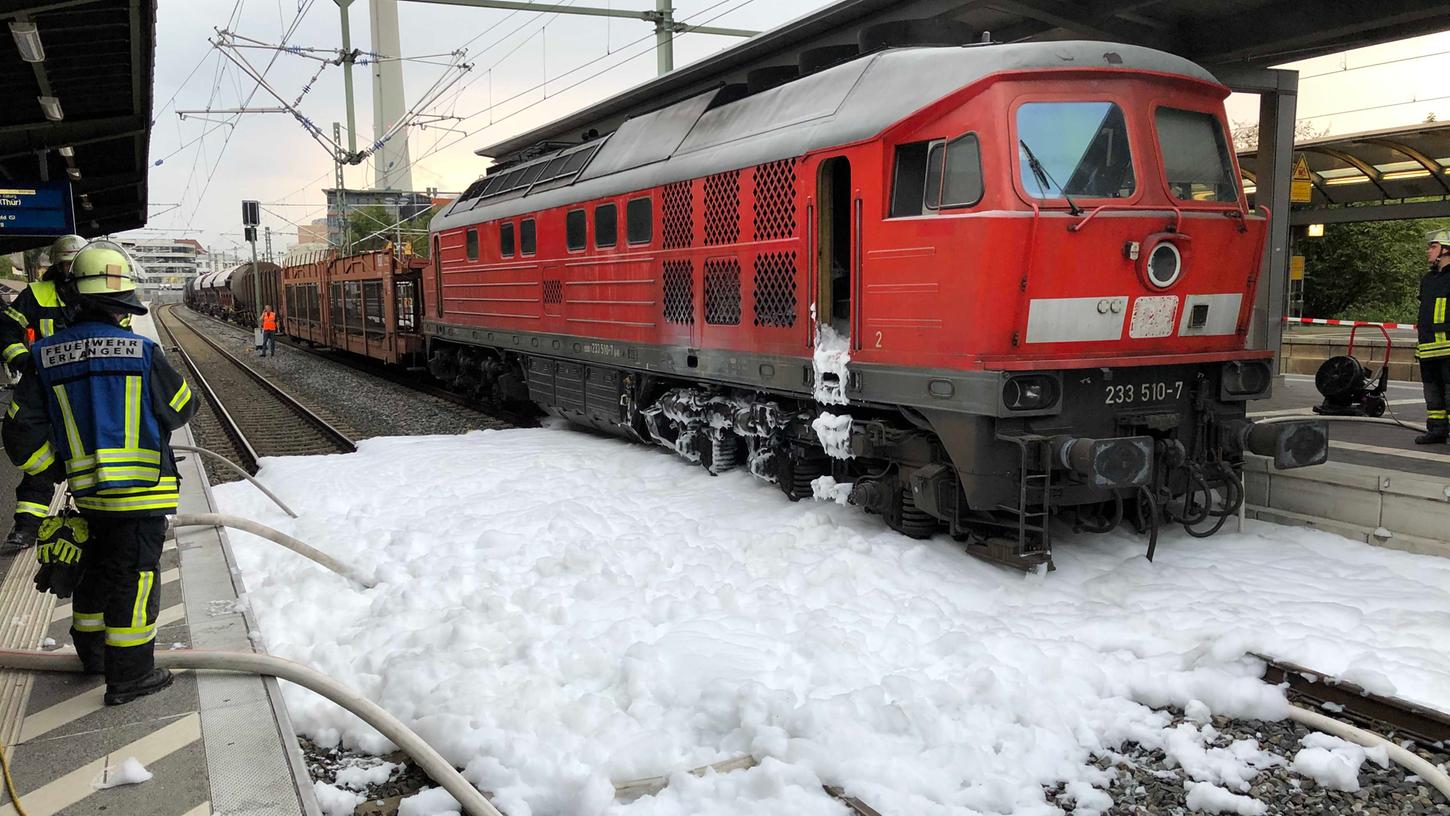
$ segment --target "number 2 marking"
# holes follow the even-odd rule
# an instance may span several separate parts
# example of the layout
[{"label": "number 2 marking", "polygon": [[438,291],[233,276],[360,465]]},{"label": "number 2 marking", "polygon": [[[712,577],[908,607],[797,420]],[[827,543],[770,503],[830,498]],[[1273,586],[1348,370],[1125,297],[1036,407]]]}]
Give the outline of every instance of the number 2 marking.
[{"label": "number 2 marking", "polygon": [[882,348],[883,333],[880,331],[875,332],[875,348]]}]

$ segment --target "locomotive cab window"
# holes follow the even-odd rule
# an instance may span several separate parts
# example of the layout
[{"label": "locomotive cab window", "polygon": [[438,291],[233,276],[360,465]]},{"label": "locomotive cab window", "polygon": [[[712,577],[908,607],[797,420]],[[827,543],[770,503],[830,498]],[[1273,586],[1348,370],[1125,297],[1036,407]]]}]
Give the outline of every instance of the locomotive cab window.
[{"label": "locomotive cab window", "polygon": [[1114,199],[1131,197],[1136,188],[1125,118],[1120,108],[1112,102],[1034,102],[1022,104],[1016,114],[1020,181],[1024,193],[1037,199],[1060,199],[1067,197]]},{"label": "locomotive cab window", "polygon": [[470,228],[466,232],[466,255],[468,260],[478,260],[479,248],[478,230]]},{"label": "locomotive cab window", "polygon": [[514,256],[515,252],[515,230],[513,222],[505,222],[500,225],[500,255],[504,258],[510,258]]},{"label": "locomotive cab window", "polygon": [[594,209],[595,223],[595,248],[611,248],[617,244],[617,205],[611,203],[598,206]]},{"label": "locomotive cab window", "polygon": [[1218,119],[1207,113],[1170,108],[1158,108],[1155,115],[1155,124],[1167,182],[1172,195],[1178,200],[1237,204],[1238,195],[1223,129]]},{"label": "locomotive cab window", "polygon": [[582,251],[587,245],[587,221],[586,212],[581,209],[569,211],[566,215],[566,246],[569,251]]},{"label": "locomotive cab window", "polygon": [[626,215],[627,224],[626,229],[628,243],[632,245],[647,244],[652,241],[652,200],[648,198],[638,198],[627,202]]},{"label": "locomotive cab window", "polygon": [[522,255],[530,256],[536,254],[536,226],[534,218],[524,219],[520,224],[520,247]]},{"label": "locomotive cab window", "polygon": [[905,217],[921,215],[930,211],[971,206],[979,202],[983,193],[983,185],[979,142],[976,134],[970,132],[951,141],[919,142],[898,146],[896,150],[896,165],[891,206],[891,217]]}]

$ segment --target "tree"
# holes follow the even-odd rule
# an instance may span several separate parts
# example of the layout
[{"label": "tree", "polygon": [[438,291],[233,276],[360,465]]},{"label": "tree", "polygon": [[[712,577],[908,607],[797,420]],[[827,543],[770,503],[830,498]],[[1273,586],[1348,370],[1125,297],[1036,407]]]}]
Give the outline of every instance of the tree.
[{"label": "tree", "polygon": [[[1258,123],[1231,122],[1231,134],[1234,150],[1238,152],[1254,151],[1258,148]],[[1296,143],[1321,137],[1328,134],[1328,127],[1317,127],[1310,119],[1296,122],[1294,130],[1294,139]]]},{"label": "tree", "polygon": [[348,234],[353,252],[364,252],[382,249],[386,243],[400,240],[411,243],[414,255],[424,258],[429,256],[428,226],[434,213],[431,209],[398,225],[394,208],[382,206],[367,206],[350,210],[348,216]]},{"label": "tree", "polygon": [[1416,318],[1419,280],[1425,271],[1425,235],[1430,230],[1450,226],[1450,218],[1326,225],[1323,238],[1300,240],[1297,246],[1305,258],[1305,314],[1316,317],[1414,323]]}]

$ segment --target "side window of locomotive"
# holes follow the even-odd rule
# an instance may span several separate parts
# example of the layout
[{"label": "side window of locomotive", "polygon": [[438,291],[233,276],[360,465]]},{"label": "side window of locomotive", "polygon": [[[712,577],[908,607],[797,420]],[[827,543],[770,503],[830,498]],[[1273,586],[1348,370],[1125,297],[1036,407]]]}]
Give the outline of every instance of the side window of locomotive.
[{"label": "side window of locomotive", "polygon": [[584,250],[587,243],[587,217],[584,209],[570,210],[566,215],[566,247],[571,252]]},{"label": "side window of locomotive", "polygon": [[1125,198],[1132,195],[1136,187],[1126,123],[1121,109],[1113,102],[1037,102],[1021,104],[1016,114],[1020,180],[1022,188],[1029,196],[1040,199],[1060,199],[1065,196],[1087,198]]},{"label": "side window of locomotive", "polygon": [[468,260],[472,261],[478,259],[479,249],[479,242],[477,229],[471,228],[466,231],[466,255]]},{"label": "side window of locomotive", "polygon": [[535,220],[531,218],[523,220],[520,224],[520,244],[521,254],[530,256],[536,254],[536,227]]},{"label": "side window of locomotive", "polygon": [[1237,191],[1223,128],[1217,118],[1207,113],[1169,108],[1158,108],[1155,115],[1155,123],[1167,181],[1172,195],[1179,200],[1192,201],[1237,203]]},{"label": "side window of locomotive", "polygon": [[611,203],[596,207],[594,212],[595,218],[595,248],[607,248],[614,247],[617,243],[617,205]]},{"label": "side window of locomotive", "polygon": [[890,212],[891,218],[917,216],[923,213],[924,192],[926,191],[928,155],[931,142],[922,142],[900,145],[896,149],[893,189]]},{"label": "side window of locomotive", "polygon": [[652,198],[638,198],[628,201],[626,212],[627,227],[627,242],[632,245],[647,244],[652,241]]},{"label": "side window of locomotive", "polygon": [[502,258],[510,258],[514,256],[515,252],[515,228],[513,222],[505,222],[500,225],[499,233],[500,237],[500,254]]},{"label": "side window of locomotive", "polygon": [[[950,208],[969,207],[980,201],[983,193],[983,185],[979,143],[976,134],[966,134],[946,144],[933,146],[933,154],[940,152],[945,154],[944,164],[929,158],[929,168],[941,174],[940,186],[927,186],[928,207]],[[937,201],[932,201],[934,195]]]}]

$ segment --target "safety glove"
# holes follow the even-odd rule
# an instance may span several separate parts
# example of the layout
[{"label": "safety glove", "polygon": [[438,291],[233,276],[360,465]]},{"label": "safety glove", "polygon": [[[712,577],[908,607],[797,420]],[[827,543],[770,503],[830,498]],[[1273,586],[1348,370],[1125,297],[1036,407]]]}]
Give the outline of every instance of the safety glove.
[{"label": "safety glove", "polygon": [[84,554],[82,547],[89,539],[89,529],[86,519],[67,511],[64,515],[47,517],[42,523],[39,531],[36,552],[40,567],[34,579],[38,591],[53,593],[61,598],[69,598],[81,578],[81,562]]}]

